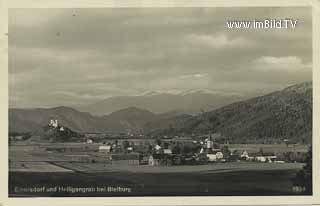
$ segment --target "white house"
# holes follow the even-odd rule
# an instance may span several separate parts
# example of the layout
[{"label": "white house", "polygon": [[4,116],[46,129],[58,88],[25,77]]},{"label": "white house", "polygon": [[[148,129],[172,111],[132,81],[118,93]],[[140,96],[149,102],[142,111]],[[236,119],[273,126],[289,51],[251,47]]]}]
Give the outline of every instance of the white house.
[{"label": "white house", "polygon": [[109,145],[103,145],[99,146],[99,152],[103,152],[108,153],[111,151],[111,146]]},{"label": "white house", "polygon": [[206,146],[207,149],[213,148],[213,141],[212,141],[208,139],[205,140]]},{"label": "white house", "polygon": [[220,151],[216,152],[215,152],[211,154],[207,154],[206,156],[208,157],[208,161],[211,162],[219,161],[223,159],[223,157],[224,157],[222,152]]},{"label": "white house", "polygon": [[91,139],[87,139],[86,142],[88,144],[92,144],[93,142],[93,140]]},{"label": "white house", "polygon": [[58,126],[58,120],[55,120],[51,119],[49,125],[50,126],[54,127],[55,128],[59,127]]},{"label": "white house", "polygon": [[219,160],[224,158],[222,157],[224,157],[222,152],[217,152],[216,154],[216,158]]},{"label": "white house", "polygon": [[155,148],[157,151],[161,149],[161,146],[157,145],[156,144]]},{"label": "white house", "polygon": [[150,155],[148,159],[148,165],[153,166],[154,166],[154,159],[152,155]]},{"label": "white house", "polygon": [[209,158],[208,159],[209,162],[213,162],[217,161],[217,157],[216,154],[209,154],[205,155]]},{"label": "white house", "polygon": [[244,159],[248,160],[249,159],[249,155],[247,151],[245,149],[242,154],[239,156],[243,159]]},{"label": "white house", "polygon": [[268,162],[270,163],[275,162],[275,161],[277,157],[278,156],[272,155],[262,155],[260,156],[256,156],[255,159],[260,162]]},{"label": "white house", "polygon": [[260,162],[266,162],[267,158],[266,160],[266,157],[262,156],[256,156],[255,159]]},{"label": "white house", "polygon": [[172,150],[170,149],[165,149],[163,150],[164,154],[172,154]]}]

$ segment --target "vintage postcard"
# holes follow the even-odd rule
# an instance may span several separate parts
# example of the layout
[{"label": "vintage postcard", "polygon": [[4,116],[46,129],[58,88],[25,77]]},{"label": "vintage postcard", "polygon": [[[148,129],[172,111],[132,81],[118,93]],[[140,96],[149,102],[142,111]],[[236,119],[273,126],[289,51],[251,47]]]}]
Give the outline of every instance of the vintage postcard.
[{"label": "vintage postcard", "polygon": [[[127,201],[131,204],[157,203],[162,204],[205,204],[248,202],[262,204],[261,200],[290,203],[315,203],[320,199],[317,175],[319,159],[319,133],[317,129],[319,110],[319,98],[316,94],[319,86],[319,43],[319,18],[319,4],[315,1],[283,4],[275,3],[260,5],[248,1],[236,4],[226,4],[203,1],[169,1],[161,3],[146,1],[134,1],[85,4],[36,4],[30,0],[30,4],[5,4],[7,31],[1,32],[3,43],[7,42],[4,52],[8,69],[5,73],[6,88],[3,119],[5,127],[3,131],[4,168],[3,201],[9,205],[14,202],[50,203],[45,200],[75,203],[101,199],[106,204],[116,204],[118,200]],[[185,202],[191,197],[198,201]]]}]

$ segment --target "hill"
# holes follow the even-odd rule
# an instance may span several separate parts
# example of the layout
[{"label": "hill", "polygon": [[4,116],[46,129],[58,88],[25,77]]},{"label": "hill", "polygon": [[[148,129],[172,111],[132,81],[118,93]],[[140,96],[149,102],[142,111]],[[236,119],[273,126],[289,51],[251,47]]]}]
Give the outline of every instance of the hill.
[{"label": "hill", "polygon": [[142,132],[142,128],[146,123],[155,119],[156,119],[156,115],[152,112],[134,107],[130,107],[112,113],[108,115],[103,116],[102,119],[103,122],[106,127],[105,129],[111,131],[117,131],[124,132],[122,131],[131,132]]},{"label": "hill", "polygon": [[20,132],[43,133],[43,126],[47,125],[51,119],[57,119],[60,124],[71,129],[72,130],[78,132],[142,132],[141,130],[146,123],[162,117],[161,114],[159,117],[153,113],[149,111],[133,107],[120,110],[104,116],[94,116],[86,112],[81,112],[69,107],[54,107],[56,108],[26,109],[9,109],[9,132]]},{"label": "hill", "polygon": [[77,132],[81,131],[100,132],[103,124],[100,120],[101,118],[95,117],[88,113],[84,112],[80,112],[74,109],[67,107],[56,107],[52,108],[22,109],[9,109],[9,131],[14,132],[30,132],[34,133],[41,132],[43,127],[49,123],[50,119],[58,119],[59,123]]},{"label": "hill", "polygon": [[[237,102],[209,112],[204,113],[200,115],[192,117],[187,117],[182,122],[180,117],[171,119],[169,124],[165,124],[160,121],[149,125],[149,131],[152,131],[151,134],[167,134],[171,133],[198,134],[218,133],[232,142],[274,142],[274,140],[281,140],[286,139],[297,142],[310,143],[312,138],[312,82],[308,82],[292,86],[282,90],[271,93],[267,95],[257,97],[244,101]],[[163,125],[162,129],[159,125]]]}]

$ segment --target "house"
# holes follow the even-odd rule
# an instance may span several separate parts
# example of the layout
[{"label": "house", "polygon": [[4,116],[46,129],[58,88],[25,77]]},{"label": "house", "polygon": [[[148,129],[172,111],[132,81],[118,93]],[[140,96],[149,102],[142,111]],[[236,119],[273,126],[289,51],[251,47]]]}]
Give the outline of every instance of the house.
[{"label": "house", "polygon": [[205,140],[206,144],[206,148],[208,149],[213,148],[213,141],[212,141],[208,139]]},{"label": "house", "polygon": [[263,153],[260,152],[256,153],[252,153],[249,155],[245,156],[243,156],[247,158],[245,160],[255,161],[262,162],[270,162],[268,163],[274,162],[277,158],[277,156],[272,153]]},{"label": "house", "polygon": [[88,144],[92,144],[93,142],[93,140],[89,138],[89,139],[86,140],[87,145]]},{"label": "house", "polygon": [[16,140],[23,140],[24,136],[20,135],[21,136],[14,136],[13,139]]},{"label": "house", "polygon": [[155,146],[155,150],[159,151],[161,148],[161,146],[157,145]]},{"label": "house", "polygon": [[224,157],[222,152],[218,151],[220,152],[216,152],[216,156],[217,160],[220,160],[224,158],[222,157]]},{"label": "house", "polygon": [[149,156],[148,165],[153,166],[168,166],[172,165],[172,157],[171,155],[161,154],[154,154]]},{"label": "house", "polygon": [[164,149],[163,152],[164,154],[171,155],[172,154],[172,150],[170,149]]},{"label": "house", "polygon": [[120,165],[139,165],[140,161],[139,153],[130,153],[126,154],[122,153],[123,154],[110,154],[108,155],[109,159],[111,162],[111,164]]},{"label": "house", "polygon": [[55,120],[51,119],[49,125],[50,126],[56,128],[58,127],[58,120]]},{"label": "house", "polygon": [[149,156],[145,155],[140,155],[140,163],[138,164],[143,165],[149,165]]},{"label": "house", "polygon": [[231,154],[229,156],[228,161],[234,162],[235,161],[239,161],[240,157],[240,154],[239,154],[235,152],[231,152]]},{"label": "house", "polygon": [[216,154],[207,154],[208,160],[210,162],[216,162],[217,160]]},{"label": "house", "polygon": [[255,159],[256,161],[261,162],[266,162],[267,161],[266,157],[262,156],[256,156]]},{"label": "house", "polygon": [[99,152],[102,152],[107,153],[111,152],[111,146],[109,145],[100,145],[99,148]]},{"label": "house", "polygon": [[216,152],[218,151],[213,151],[215,152],[209,153],[207,155],[208,161],[211,162],[221,161],[223,158],[224,157],[222,152],[220,151]]},{"label": "house", "polygon": [[244,160],[249,160],[249,154],[245,149],[240,156],[241,159]]},{"label": "house", "polygon": [[277,156],[272,153],[264,153],[261,155],[255,156],[256,161],[263,162],[267,162],[272,163],[270,162],[275,162],[275,161],[277,158]]},{"label": "house", "polygon": [[148,165],[153,166],[155,166],[159,165],[158,162],[156,162],[153,156],[154,155],[150,155],[148,159]]}]

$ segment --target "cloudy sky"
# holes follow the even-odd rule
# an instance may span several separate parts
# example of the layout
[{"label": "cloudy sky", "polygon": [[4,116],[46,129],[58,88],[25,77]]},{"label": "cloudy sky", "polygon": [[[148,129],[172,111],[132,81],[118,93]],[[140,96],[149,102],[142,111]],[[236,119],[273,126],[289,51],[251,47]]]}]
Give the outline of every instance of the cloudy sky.
[{"label": "cloudy sky", "polygon": [[[37,107],[68,106],[92,103],[113,96],[136,95],[151,91],[178,93],[192,89],[208,89],[227,93],[231,92],[243,95],[257,95],[284,88],[288,85],[312,80],[312,31],[311,9],[307,8],[143,8],[131,8],[103,9],[9,9],[9,93],[10,107]],[[298,19],[296,29],[228,29],[225,22],[229,20],[250,20],[281,19],[285,18]]]}]

